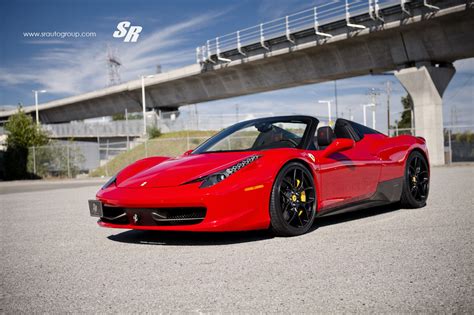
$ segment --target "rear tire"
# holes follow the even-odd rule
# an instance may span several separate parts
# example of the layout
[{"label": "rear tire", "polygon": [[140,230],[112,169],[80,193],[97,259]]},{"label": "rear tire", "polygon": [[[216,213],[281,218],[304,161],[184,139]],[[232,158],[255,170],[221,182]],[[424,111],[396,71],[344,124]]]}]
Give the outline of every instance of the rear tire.
[{"label": "rear tire", "polygon": [[310,171],[300,163],[296,162],[292,162],[287,164],[281,169],[276,178],[273,185],[270,202],[270,209],[271,227],[275,234],[281,236],[294,236],[306,233],[311,227],[314,221],[316,212],[316,191],[313,177]]},{"label": "rear tire", "polygon": [[406,163],[405,175],[404,176],[403,188],[400,202],[402,207],[407,208],[420,208],[425,206],[429,191],[429,174],[428,163],[425,157],[419,151],[413,151],[409,156]]}]

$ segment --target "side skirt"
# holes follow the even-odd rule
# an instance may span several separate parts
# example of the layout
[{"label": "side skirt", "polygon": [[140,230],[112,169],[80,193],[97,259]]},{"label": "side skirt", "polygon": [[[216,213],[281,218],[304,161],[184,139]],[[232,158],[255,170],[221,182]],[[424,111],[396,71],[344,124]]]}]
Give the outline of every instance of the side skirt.
[{"label": "side skirt", "polygon": [[322,209],[322,211],[317,214],[317,217],[342,213],[373,207],[394,203],[400,201],[401,193],[402,195],[403,181],[404,177],[401,177],[378,183],[375,193],[371,197],[367,199],[354,202],[350,202],[345,204],[330,208]]}]

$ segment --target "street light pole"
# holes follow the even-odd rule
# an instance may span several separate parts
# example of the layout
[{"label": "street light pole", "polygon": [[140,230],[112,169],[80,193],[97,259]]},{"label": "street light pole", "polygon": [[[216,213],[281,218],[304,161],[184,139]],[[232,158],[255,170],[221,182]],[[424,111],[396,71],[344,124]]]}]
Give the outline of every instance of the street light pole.
[{"label": "street light pole", "polygon": [[392,88],[391,87],[391,81],[387,80],[386,85],[387,103],[387,134],[389,134],[390,130],[390,101]]},{"label": "street light pole", "polygon": [[31,91],[34,92],[35,104],[36,122],[37,125],[39,125],[39,117],[38,100],[38,93],[44,93],[47,91],[45,90],[35,90]]},{"label": "street light pole", "polygon": [[128,115],[128,111],[126,107],[125,109],[125,116],[126,128],[126,132],[127,150],[131,149],[130,148],[129,133],[129,128]]},{"label": "street light pole", "polygon": [[143,133],[146,137],[147,132],[146,113],[146,103],[145,84],[145,78],[151,78],[155,76],[153,75],[146,75],[148,76],[143,75],[141,76],[142,94],[142,101],[143,119]]},{"label": "street light pole", "polygon": [[364,126],[367,126],[366,117],[366,105],[363,105],[363,122]]},{"label": "street light pole", "polygon": [[372,114],[372,129],[374,129],[375,131],[376,127],[376,108],[374,103]]},{"label": "street light pole", "polygon": [[141,76],[142,92],[142,102],[143,120],[143,134],[146,135],[146,104],[145,85],[145,76]]},{"label": "street light pole", "polygon": [[376,122],[375,119],[375,111],[376,105],[374,104],[364,104],[366,105],[361,105],[363,106],[364,126],[367,126],[366,109],[368,107],[373,107],[372,120],[372,128],[375,129]]},{"label": "street light pole", "polygon": [[335,116],[336,118],[339,117],[338,110],[338,97],[337,84],[337,80],[334,80],[334,84],[335,100],[335,104],[336,116]]}]

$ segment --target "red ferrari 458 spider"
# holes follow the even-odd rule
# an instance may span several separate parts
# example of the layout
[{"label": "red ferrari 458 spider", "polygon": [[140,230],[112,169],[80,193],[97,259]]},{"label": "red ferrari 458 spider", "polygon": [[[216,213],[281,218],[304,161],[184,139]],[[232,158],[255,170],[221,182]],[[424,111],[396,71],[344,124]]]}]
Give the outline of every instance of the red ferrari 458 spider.
[{"label": "red ferrari 458 spider", "polygon": [[218,133],[195,149],[175,158],[155,156],[139,160],[125,168],[104,185],[97,194],[97,199],[89,201],[90,215],[100,218],[98,224],[103,227],[148,230],[197,231],[239,231],[271,228],[277,235],[289,236],[302,234],[308,231],[316,218],[323,215],[400,202],[402,207],[418,208],[424,206],[428,197],[430,172],[426,144],[423,138],[405,135],[389,137],[377,131],[345,119],[338,119],[333,127],[320,126],[317,118],[306,116],[283,116],[251,120],[238,123]]}]

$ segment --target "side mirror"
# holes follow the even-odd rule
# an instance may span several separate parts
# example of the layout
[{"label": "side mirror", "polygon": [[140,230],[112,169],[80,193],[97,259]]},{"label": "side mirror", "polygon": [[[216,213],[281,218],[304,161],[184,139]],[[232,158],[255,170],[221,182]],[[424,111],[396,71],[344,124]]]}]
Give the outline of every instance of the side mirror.
[{"label": "side mirror", "polygon": [[337,138],[339,139],[336,139],[328,146],[326,148],[322,153],[322,157],[328,157],[333,154],[339,152],[353,148],[355,145],[355,141],[351,139],[341,138]]},{"label": "side mirror", "polygon": [[181,155],[183,156],[187,156],[192,155],[190,154],[194,151],[192,150],[188,150],[186,151]]}]

